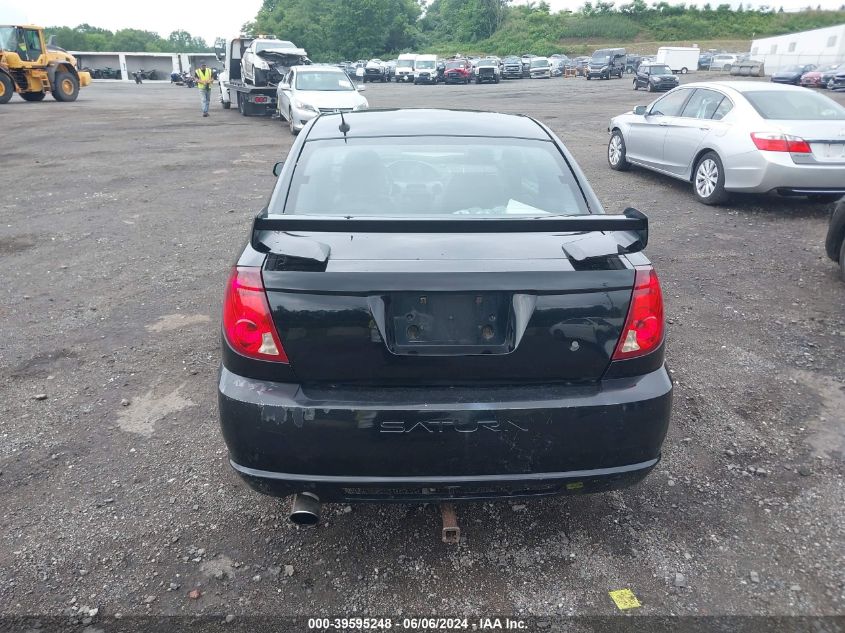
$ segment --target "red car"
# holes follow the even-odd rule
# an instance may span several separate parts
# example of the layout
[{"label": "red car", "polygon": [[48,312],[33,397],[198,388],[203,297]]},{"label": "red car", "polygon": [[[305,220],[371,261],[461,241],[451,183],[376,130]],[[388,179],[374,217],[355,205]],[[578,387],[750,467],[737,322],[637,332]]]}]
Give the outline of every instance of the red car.
[{"label": "red car", "polygon": [[801,85],[807,87],[828,87],[827,85],[828,81],[832,82],[833,71],[837,70],[841,64],[837,63],[825,67],[812,70],[803,74],[800,81]]},{"label": "red car", "polygon": [[466,59],[454,59],[446,62],[444,74],[444,79],[445,83],[456,83],[469,84],[472,74],[472,64]]}]

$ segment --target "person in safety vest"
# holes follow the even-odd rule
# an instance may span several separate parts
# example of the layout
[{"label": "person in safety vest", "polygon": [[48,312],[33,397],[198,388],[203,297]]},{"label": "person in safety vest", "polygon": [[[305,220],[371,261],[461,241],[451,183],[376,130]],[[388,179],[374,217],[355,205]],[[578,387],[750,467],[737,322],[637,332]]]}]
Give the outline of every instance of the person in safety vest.
[{"label": "person in safety vest", "polygon": [[213,80],[212,70],[206,66],[206,62],[202,62],[199,68],[195,72],[198,87],[201,95],[202,113],[203,118],[209,116],[208,110],[210,101],[211,87]]}]

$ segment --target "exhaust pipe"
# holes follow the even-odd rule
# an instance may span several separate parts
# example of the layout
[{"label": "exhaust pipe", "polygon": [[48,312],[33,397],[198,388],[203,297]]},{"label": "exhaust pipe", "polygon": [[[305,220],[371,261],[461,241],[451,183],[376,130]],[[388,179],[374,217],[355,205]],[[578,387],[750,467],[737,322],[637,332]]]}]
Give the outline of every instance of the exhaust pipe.
[{"label": "exhaust pipe", "polygon": [[292,509],[289,517],[290,521],[298,525],[311,526],[316,525],[319,521],[321,504],[319,498],[314,494],[310,492],[303,492],[295,495],[293,500]]}]

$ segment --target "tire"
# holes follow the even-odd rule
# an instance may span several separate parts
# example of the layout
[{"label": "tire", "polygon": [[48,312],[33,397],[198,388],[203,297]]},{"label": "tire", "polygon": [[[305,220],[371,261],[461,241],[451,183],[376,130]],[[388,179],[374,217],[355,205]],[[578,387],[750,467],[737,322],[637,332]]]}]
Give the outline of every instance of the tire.
[{"label": "tire", "polygon": [[840,248],[839,258],[840,270],[840,274],[844,282],[845,280],[845,240],[844,238]]},{"label": "tire", "polygon": [[66,71],[58,71],[55,75],[54,83],[52,87],[53,96],[57,101],[64,102],[71,102],[76,100],[79,92],[79,82],[77,77]]},{"label": "tire", "polygon": [[246,98],[242,93],[238,93],[238,109],[241,115],[246,117],[252,115],[252,107]]},{"label": "tire", "polygon": [[608,163],[611,169],[618,171],[626,171],[630,168],[630,164],[627,160],[626,155],[626,148],[623,136],[619,130],[614,130],[609,141],[607,153]]},{"label": "tire", "polygon": [[591,78],[589,74],[588,75],[587,73],[586,78],[588,81],[592,79]]},{"label": "tire", "polygon": [[298,133],[296,129],[295,129],[293,117],[292,112],[289,108],[287,117],[288,119],[290,132],[292,136],[296,136]]},{"label": "tire", "polygon": [[834,81],[832,77],[827,83],[827,85],[826,83],[827,89],[832,90],[834,89]]},{"label": "tire", "polygon": [[221,106],[222,104],[223,109],[230,109],[231,107],[231,101],[221,101]]},{"label": "tire", "polygon": [[726,201],[729,196],[724,187],[724,169],[718,155],[711,151],[704,154],[695,165],[692,178],[693,190],[697,199],[705,205],[717,205]]},{"label": "tire", "polygon": [[638,83],[635,79],[633,82],[633,89],[634,91],[638,91],[639,87]]},{"label": "tire", "polygon": [[21,97],[26,101],[31,102],[37,102],[42,101],[45,97],[47,93],[41,92],[31,92],[27,93],[21,93]]},{"label": "tire", "polygon": [[647,85],[647,91],[650,92],[654,92],[654,88],[653,84],[649,81],[649,82]]},{"label": "tire", "polygon": [[723,71],[728,72],[730,72],[732,65],[730,64],[725,64],[723,67]]},{"label": "tire", "polygon": [[686,74],[688,73],[688,69],[685,67],[683,67],[680,72],[682,74]]},{"label": "tire", "polygon": [[3,72],[0,72],[0,104],[5,104],[10,100],[15,92],[13,83],[10,77]]}]

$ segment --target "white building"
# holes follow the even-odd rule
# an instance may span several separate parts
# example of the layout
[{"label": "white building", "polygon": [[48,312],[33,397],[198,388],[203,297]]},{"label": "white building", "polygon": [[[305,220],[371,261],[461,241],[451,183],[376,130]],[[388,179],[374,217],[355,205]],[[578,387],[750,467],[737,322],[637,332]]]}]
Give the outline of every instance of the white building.
[{"label": "white building", "polygon": [[792,65],[814,64],[818,66],[825,66],[838,62],[845,63],[845,24],[797,33],[752,40],[751,57],[755,60],[763,61],[766,74],[771,74]]},{"label": "white building", "polygon": [[193,70],[198,67],[201,62],[205,62],[210,66],[222,66],[216,59],[214,53],[168,53],[146,52],[102,52],[70,51],[76,59],[78,68],[109,68],[121,70],[122,81],[133,81],[132,73],[141,70],[148,71],[155,70],[159,80],[170,81],[170,73]]}]

